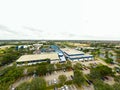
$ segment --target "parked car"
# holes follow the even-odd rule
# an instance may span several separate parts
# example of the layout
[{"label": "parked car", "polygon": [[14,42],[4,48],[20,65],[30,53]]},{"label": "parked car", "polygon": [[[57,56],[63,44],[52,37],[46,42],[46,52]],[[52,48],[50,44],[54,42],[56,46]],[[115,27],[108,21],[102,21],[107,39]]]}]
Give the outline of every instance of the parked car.
[{"label": "parked car", "polygon": [[61,90],[65,90],[64,85],[63,87],[62,85]]},{"label": "parked car", "polygon": [[56,84],[57,82],[57,81],[54,77],[53,83]]},{"label": "parked car", "polygon": [[106,79],[104,77],[100,77],[102,78],[100,79],[104,81]]},{"label": "parked car", "polygon": [[73,75],[71,75],[71,78],[74,79]]},{"label": "parked car", "polygon": [[109,80],[109,78],[105,76],[104,78],[107,80]]},{"label": "parked car", "polygon": [[65,90],[69,90],[68,86],[66,85],[64,85]]},{"label": "parked car", "polygon": [[86,81],[90,86],[93,82],[91,80],[86,80]]}]

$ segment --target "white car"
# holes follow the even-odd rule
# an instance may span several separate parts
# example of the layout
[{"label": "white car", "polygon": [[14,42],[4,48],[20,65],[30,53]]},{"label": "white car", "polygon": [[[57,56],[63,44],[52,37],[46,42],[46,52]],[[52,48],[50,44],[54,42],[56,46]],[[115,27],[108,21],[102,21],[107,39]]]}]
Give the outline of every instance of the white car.
[{"label": "white car", "polygon": [[15,90],[14,86],[11,90]]},{"label": "white car", "polygon": [[61,87],[61,90],[65,90],[65,88],[63,87]]},{"label": "white car", "polygon": [[65,90],[69,90],[68,86],[66,85],[64,85]]},{"label": "white car", "polygon": [[54,78],[53,82],[56,84],[57,82],[58,81]]}]

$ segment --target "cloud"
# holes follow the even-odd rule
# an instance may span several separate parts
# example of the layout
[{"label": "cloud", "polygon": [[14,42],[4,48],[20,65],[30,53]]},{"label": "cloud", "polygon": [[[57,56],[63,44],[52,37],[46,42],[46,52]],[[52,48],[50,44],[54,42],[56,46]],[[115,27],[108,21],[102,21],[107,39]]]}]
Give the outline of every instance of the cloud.
[{"label": "cloud", "polygon": [[6,32],[14,35],[18,34],[18,32],[14,30],[13,30],[8,27],[4,25],[0,25],[0,29],[1,33],[4,32]]},{"label": "cloud", "polygon": [[22,28],[27,29],[31,31],[42,32],[44,31],[42,30],[30,27],[23,26],[25,27]]},{"label": "cloud", "polygon": [[9,27],[4,25],[0,25],[0,39],[16,39],[23,38],[30,35],[25,34],[24,31],[25,30],[17,30],[17,28],[15,29]]},{"label": "cloud", "polygon": [[82,32],[66,31],[61,31],[63,30],[59,31],[47,30],[42,30],[37,27],[38,28],[29,27],[23,26],[25,27],[9,27],[4,25],[0,25],[0,39],[54,39],[63,40],[61,39],[65,40],[63,39],[76,40],[118,40],[120,37],[118,36],[113,35],[113,36],[98,35],[94,35],[90,33],[91,34],[83,34]]}]

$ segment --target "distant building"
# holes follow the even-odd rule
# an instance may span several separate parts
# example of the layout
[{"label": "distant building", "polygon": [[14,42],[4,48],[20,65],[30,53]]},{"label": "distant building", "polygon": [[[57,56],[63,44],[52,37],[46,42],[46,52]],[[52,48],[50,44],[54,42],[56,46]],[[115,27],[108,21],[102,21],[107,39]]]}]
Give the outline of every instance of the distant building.
[{"label": "distant building", "polygon": [[116,45],[115,48],[120,49],[120,45]]},{"label": "distant building", "polygon": [[117,55],[114,51],[110,50],[108,53],[108,57],[114,60],[115,62],[117,59]]},{"label": "distant building", "polygon": [[17,50],[22,49],[28,48],[29,47],[33,45],[20,45],[16,47]]},{"label": "distant building", "polygon": [[51,48],[43,48],[39,50],[42,52],[55,52],[55,50]]}]

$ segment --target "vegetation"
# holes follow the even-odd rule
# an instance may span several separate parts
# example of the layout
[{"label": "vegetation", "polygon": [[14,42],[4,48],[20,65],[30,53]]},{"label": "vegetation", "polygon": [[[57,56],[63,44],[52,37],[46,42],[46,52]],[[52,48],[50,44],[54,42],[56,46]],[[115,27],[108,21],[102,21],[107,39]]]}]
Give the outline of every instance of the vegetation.
[{"label": "vegetation", "polygon": [[108,58],[104,60],[106,61],[104,62],[111,64],[113,63],[113,59],[109,58]]},{"label": "vegetation", "polygon": [[105,58],[108,58],[108,51],[105,51]]},{"label": "vegetation", "polygon": [[115,50],[115,51],[117,54],[117,60],[116,60],[119,64],[120,62],[120,50]]},{"label": "vegetation", "polygon": [[77,69],[82,69],[83,67],[81,63],[77,63],[72,67],[76,70]]},{"label": "vegetation", "polygon": [[120,83],[120,74],[119,76],[115,76],[114,79],[117,83]]},{"label": "vegetation", "polygon": [[37,75],[41,76],[42,75],[46,75],[46,73],[50,73],[51,74],[54,70],[54,64],[42,63],[39,65],[38,66],[36,71]]},{"label": "vegetation", "polygon": [[94,68],[91,68],[90,71],[90,75],[92,79],[100,79],[105,76],[109,76],[110,74],[110,76],[114,74],[112,71],[112,69],[108,67],[103,65],[100,65]]},{"label": "vegetation", "polygon": [[68,60],[66,63],[62,63],[62,64],[59,63],[55,64],[58,70],[64,69],[71,70],[72,69],[72,65],[71,61]]},{"label": "vegetation", "polygon": [[120,90],[120,83],[115,83],[113,86],[114,90]]},{"label": "vegetation", "polygon": [[59,77],[58,78],[61,84],[64,85],[64,83],[65,83],[67,79],[66,75],[59,75]]},{"label": "vegetation", "polygon": [[[68,85],[73,84],[77,84],[75,85],[81,86],[87,82],[88,84],[88,81],[91,81],[94,86],[94,89],[97,90],[120,90],[120,76],[115,76],[113,71],[112,73],[112,69],[107,66],[101,65],[97,65],[99,66],[92,64],[90,65],[94,67],[91,67],[90,70],[90,74],[86,75],[83,74],[81,70],[86,67],[81,64],[82,63],[76,63],[72,68],[72,64],[71,61],[67,60],[66,62],[60,63],[55,64],[55,65],[50,63],[50,59],[46,59],[47,61],[46,63],[42,63],[34,65],[29,66],[25,66],[21,67],[11,66],[0,71],[0,90],[8,90],[10,86],[22,77],[27,76],[31,76],[35,74],[37,75],[32,81],[26,82],[17,87],[16,90],[52,90],[56,85],[56,87],[60,87],[64,85],[64,84]],[[7,48],[4,50],[0,50],[0,66],[5,66],[3,65],[9,64],[13,62],[17,59],[22,55],[26,54],[30,54],[34,51],[30,51],[29,48],[25,49],[22,48],[18,50],[17,51],[15,47],[10,47],[12,48]],[[46,87],[46,81],[41,77],[38,76],[43,76],[47,74],[47,73],[51,74],[53,71],[60,70],[71,70],[73,67],[74,76],[72,76],[72,80],[68,80],[67,82],[67,78],[66,75],[60,75],[58,78],[60,82],[60,83]],[[103,80],[103,76],[105,78],[108,78],[104,76],[114,76],[115,84],[113,85],[106,84]],[[59,44],[56,44],[63,48],[66,47],[76,48],[76,45],[75,47],[74,43],[63,42]],[[92,43],[91,46],[98,47],[98,48],[102,47],[103,49],[109,47],[113,48],[113,45],[110,45],[98,43],[94,42],[96,43]],[[91,54],[95,56],[95,58],[99,56],[100,52],[100,49],[91,50],[85,49],[84,52],[88,52],[91,51]],[[112,63],[113,61],[113,59],[109,58],[108,53],[108,51],[105,52],[106,55],[104,61],[107,63]],[[57,43],[50,41],[52,42],[45,42],[41,48],[46,48],[52,45]],[[120,53],[119,49],[114,51],[117,53],[117,59],[119,62],[120,58]],[[20,43],[16,45],[23,45]],[[26,70],[26,74],[24,73]],[[105,50],[110,50],[108,49],[107,49]],[[112,53],[111,56],[113,56]],[[117,70],[116,67],[115,70]],[[104,79],[106,80],[108,79]]]},{"label": "vegetation", "polygon": [[54,64],[49,64],[45,67],[47,68],[47,72],[51,74],[55,69],[54,66]]},{"label": "vegetation", "polygon": [[74,79],[73,79],[75,84],[78,84],[76,85],[81,86],[83,83],[84,85],[85,79],[83,73],[79,70],[74,70]]},{"label": "vegetation", "polygon": [[94,83],[94,89],[97,90],[114,90],[113,87],[107,84],[100,80],[96,80]]},{"label": "vegetation", "polygon": [[57,68],[58,69],[62,69],[62,65],[60,63],[56,63],[58,64],[55,64]]},{"label": "vegetation", "polygon": [[2,66],[6,64],[8,64],[16,60],[17,58],[18,60],[18,58],[20,54],[20,53],[13,49],[16,49],[12,47],[10,48],[5,50],[3,54],[0,54],[0,66]]},{"label": "vegetation", "polygon": [[38,67],[32,66],[30,67],[26,67],[27,71],[27,75],[33,75],[34,73],[35,70],[36,72],[37,68]]},{"label": "vegetation", "polygon": [[72,66],[72,65],[71,61],[68,60],[65,66],[67,68],[65,69],[71,70]]},{"label": "vegetation", "polygon": [[18,59],[21,55],[28,54],[32,53],[33,52],[28,49],[22,49],[16,50],[16,48],[14,47],[10,47],[12,48],[8,48],[4,50],[4,53],[0,54],[0,66],[5,66],[3,65],[9,64],[13,62]]},{"label": "vegetation", "polygon": [[34,78],[31,82],[26,82],[22,84],[18,87],[17,86],[16,90],[46,90],[46,82],[43,78],[39,77]]},{"label": "vegetation", "polygon": [[12,83],[13,83],[19,78],[23,76],[23,68],[22,67],[18,67],[12,66],[13,67],[9,67],[5,69],[0,72],[1,76],[0,77],[0,90],[7,90]]}]

